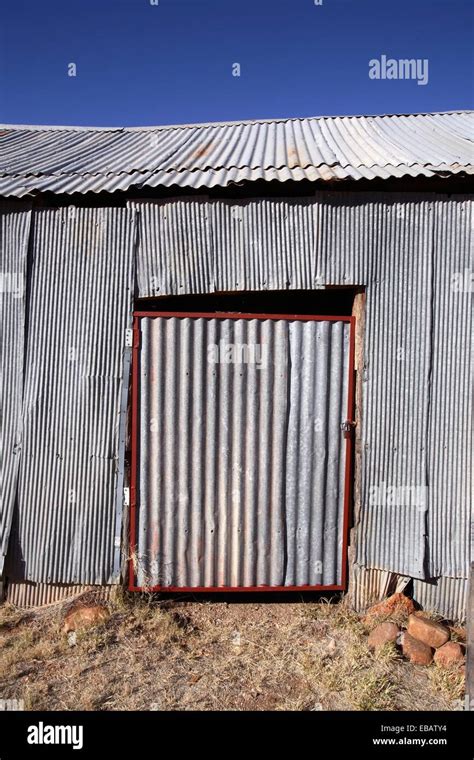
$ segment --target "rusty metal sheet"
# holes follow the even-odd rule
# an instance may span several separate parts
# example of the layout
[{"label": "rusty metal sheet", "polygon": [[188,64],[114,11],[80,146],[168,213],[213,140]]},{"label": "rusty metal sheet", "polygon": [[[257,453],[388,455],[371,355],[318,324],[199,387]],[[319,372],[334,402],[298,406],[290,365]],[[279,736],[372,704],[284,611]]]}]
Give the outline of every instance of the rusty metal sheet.
[{"label": "rusty metal sheet", "polygon": [[74,193],[123,191],[133,187],[213,187],[260,180],[273,181],[386,179],[407,176],[445,177],[460,173],[474,173],[472,146],[474,113],[469,111],[444,113],[373,116],[299,118],[138,128],[110,128],[23,126],[5,125],[5,134],[1,136],[0,193],[5,196],[22,196],[35,192]]}]

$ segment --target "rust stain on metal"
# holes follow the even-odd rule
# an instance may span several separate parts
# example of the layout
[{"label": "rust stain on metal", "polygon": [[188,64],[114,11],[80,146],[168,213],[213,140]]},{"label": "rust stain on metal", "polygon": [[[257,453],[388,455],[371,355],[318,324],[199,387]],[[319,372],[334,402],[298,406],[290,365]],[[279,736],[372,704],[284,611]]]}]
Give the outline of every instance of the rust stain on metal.
[{"label": "rust stain on metal", "polygon": [[290,167],[290,168],[299,165],[299,155],[297,149],[294,147],[292,147],[287,150],[287,160]]},{"label": "rust stain on metal", "polygon": [[199,158],[207,156],[211,153],[214,147],[214,143],[213,142],[209,142],[209,143],[203,145],[199,148],[193,153],[193,158]]}]

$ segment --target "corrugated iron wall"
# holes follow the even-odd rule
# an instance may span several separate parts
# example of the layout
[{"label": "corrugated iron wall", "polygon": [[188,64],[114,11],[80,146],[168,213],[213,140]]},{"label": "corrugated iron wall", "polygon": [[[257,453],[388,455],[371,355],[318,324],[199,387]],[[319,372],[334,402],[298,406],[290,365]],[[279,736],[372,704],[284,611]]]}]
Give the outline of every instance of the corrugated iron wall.
[{"label": "corrugated iron wall", "polygon": [[[410,592],[414,599],[423,609],[444,614],[449,619],[462,621],[466,619],[466,608],[468,588],[468,579],[462,578],[441,577],[428,581],[414,580]],[[363,612],[371,605],[379,601],[388,595],[404,590],[412,580],[409,576],[403,576],[383,570],[365,568],[355,564],[352,568],[352,575],[350,589],[350,597],[351,603],[357,611]]]},{"label": "corrugated iron wall", "polygon": [[126,331],[131,325],[135,228],[134,211],[125,209],[82,209],[71,207],[36,211],[32,244],[33,256],[30,287],[28,330],[23,405],[23,435],[17,507],[11,540],[11,560],[8,575],[15,580],[28,580],[44,583],[98,584],[114,581],[114,555],[120,551],[120,537],[115,534],[118,448],[117,444]]},{"label": "corrugated iron wall", "polygon": [[[362,501],[358,528],[357,561],[360,566],[385,570],[423,580],[438,576],[467,577],[472,465],[469,456],[472,420],[471,297],[468,287],[456,284],[466,269],[472,271],[472,198],[436,195],[321,192],[310,198],[293,200],[261,199],[238,202],[181,200],[138,204],[142,243],[138,258],[139,289],[141,297],[198,292],[316,288],[325,285],[364,285],[366,289],[366,329],[364,339],[362,456]],[[426,499],[397,508],[371,497],[375,486],[381,494],[386,486],[419,489]]]},{"label": "corrugated iron wall", "polygon": [[[224,291],[315,288],[327,285],[364,285],[367,291],[362,421],[362,494],[356,560],[360,568],[376,568],[423,581],[440,576],[440,603],[447,606],[459,579],[467,577],[472,464],[469,457],[472,420],[471,294],[463,276],[472,269],[472,197],[409,194],[337,193],[331,191],[300,199],[260,199],[238,202],[198,199],[130,204],[139,208],[140,230],[137,270],[140,297]],[[23,415],[4,428],[4,481],[10,494],[14,494],[13,433],[25,425],[13,565],[16,576],[42,582],[97,583],[109,579],[120,549],[112,547],[120,520],[116,477],[118,398],[125,359],[123,331],[131,312],[133,212],[115,209],[35,211],[28,346]],[[371,503],[371,489],[380,484],[426,488],[427,508],[395,508]],[[8,361],[5,365],[9,387],[19,389],[18,362],[22,332],[23,306],[17,301],[9,311]],[[30,217],[21,214],[2,226],[2,250],[24,266]],[[69,481],[79,478],[91,499],[84,513],[66,505]],[[80,373],[64,360],[64,351],[72,347],[87,353]],[[8,413],[18,409],[18,396],[8,394]],[[8,509],[2,509],[3,525],[8,528]]]},{"label": "corrugated iron wall", "polygon": [[109,599],[112,591],[118,586],[93,585],[81,584],[77,585],[65,584],[36,583],[21,581],[9,581],[6,591],[6,602],[20,608],[41,607],[65,602],[87,593],[95,601],[105,601]]},{"label": "corrugated iron wall", "polygon": [[[345,442],[340,426],[348,412],[349,322],[144,317],[140,319],[141,341],[140,356],[139,449],[137,564],[139,586],[214,587],[341,585],[344,512]],[[224,351],[234,351],[234,361],[225,361]]]},{"label": "corrugated iron wall", "polygon": [[[469,561],[474,555],[474,544],[470,546],[474,523],[472,519],[473,477],[473,409],[474,387],[473,355],[474,323],[472,310],[474,286],[474,257],[473,238],[474,224],[473,203],[456,203],[444,198],[434,206],[433,273],[431,297],[432,311],[432,355],[430,379],[430,403],[428,417],[428,461],[427,466],[429,491],[433,494],[428,512],[427,531],[429,537],[428,575],[434,577],[446,575],[455,578],[468,575]],[[448,589],[451,581],[447,579],[440,584]]]},{"label": "corrugated iron wall", "polygon": [[2,574],[4,562],[7,552],[15,499],[20,455],[25,325],[26,284],[27,280],[27,256],[31,219],[31,212],[28,204],[0,204],[0,211],[0,412],[1,441],[0,516],[0,575]]},{"label": "corrugated iron wall", "polygon": [[432,582],[427,582],[415,580],[413,586],[413,596],[423,609],[434,612],[442,612],[448,619],[459,620],[466,620],[466,614],[470,614],[467,608],[467,600],[469,581],[463,578],[440,577]]}]

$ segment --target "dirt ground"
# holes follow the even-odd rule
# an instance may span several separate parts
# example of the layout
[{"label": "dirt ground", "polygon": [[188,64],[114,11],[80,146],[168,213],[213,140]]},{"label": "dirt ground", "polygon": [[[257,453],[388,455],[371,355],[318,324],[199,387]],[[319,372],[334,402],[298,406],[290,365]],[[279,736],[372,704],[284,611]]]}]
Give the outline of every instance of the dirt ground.
[{"label": "dirt ground", "polygon": [[122,592],[107,604],[112,615],[105,624],[67,636],[61,629],[67,604],[57,605],[33,611],[21,611],[4,604],[0,609],[0,698],[23,700],[25,710],[455,710],[461,709],[464,685],[461,671],[442,671],[434,665],[428,667],[414,666],[403,660],[393,644],[386,645],[375,657],[367,648],[367,628],[345,602],[262,603],[182,600],[161,602],[151,596],[133,596]]}]

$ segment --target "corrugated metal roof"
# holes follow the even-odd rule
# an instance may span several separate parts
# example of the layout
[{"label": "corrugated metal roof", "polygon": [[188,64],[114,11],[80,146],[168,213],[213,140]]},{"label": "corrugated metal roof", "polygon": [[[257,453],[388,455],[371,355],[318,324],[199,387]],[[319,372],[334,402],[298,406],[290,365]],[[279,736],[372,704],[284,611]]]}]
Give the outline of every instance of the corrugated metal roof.
[{"label": "corrugated metal roof", "polygon": [[329,117],[136,128],[57,127],[0,125],[0,195],[18,197],[37,192],[78,193],[127,190],[132,187],[180,186],[193,188],[223,186],[244,181],[329,180],[389,178],[406,176],[443,176],[461,173],[474,173],[474,111],[386,116]]}]

